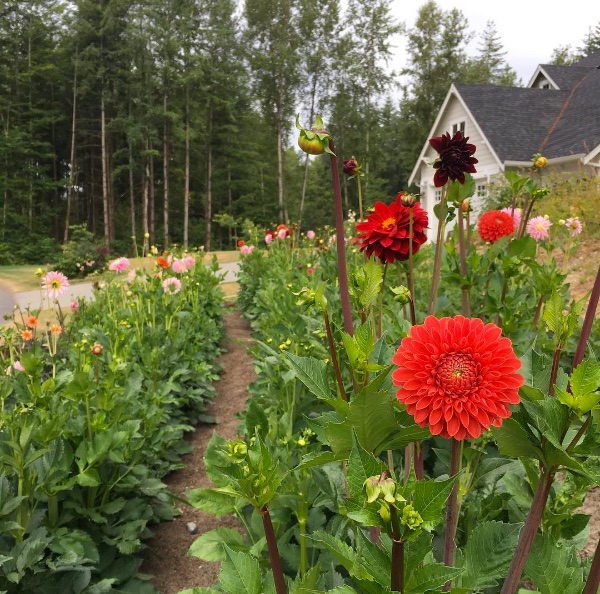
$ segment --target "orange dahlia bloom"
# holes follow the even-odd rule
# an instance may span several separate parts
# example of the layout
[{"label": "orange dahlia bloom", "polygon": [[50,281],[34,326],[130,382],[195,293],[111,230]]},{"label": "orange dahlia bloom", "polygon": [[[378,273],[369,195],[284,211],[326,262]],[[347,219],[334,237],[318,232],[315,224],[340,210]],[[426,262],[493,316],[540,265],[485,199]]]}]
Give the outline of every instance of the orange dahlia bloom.
[{"label": "orange dahlia bloom", "polygon": [[417,201],[411,208],[402,204],[404,193],[400,193],[389,207],[382,202],[375,202],[374,212],[367,217],[367,221],[359,223],[356,228],[359,233],[358,239],[362,241],[360,249],[370,257],[373,253],[384,263],[407,260],[409,256],[410,232],[409,226],[411,209],[412,210],[413,222],[412,253],[416,253],[427,238],[424,232],[428,224],[428,218],[427,213]]},{"label": "orange dahlia bloom", "polygon": [[161,256],[157,258],[157,262],[156,260],[158,266],[164,269],[169,268],[169,263],[167,259]]},{"label": "orange dahlia bloom", "polygon": [[422,324],[411,327],[410,335],[404,338],[392,361],[398,368],[392,374],[393,383],[398,386],[397,399],[406,406],[407,411],[421,427],[428,426],[431,434],[459,440],[478,437],[491,426],[500,426],[503,420],[511,415],[510,405],[519,403],[519,389],[524,379],[517,371],[521,366],[509,339],[501,336],[501,329],[493,323],[484,324],[480,319],[469,319],[462,316],[438,319],[429,315]]},{"label": "orange dahlia bloom", "polygon": [[26,322],[26,326],[29,328],[34,329],[38,326],[38,321],[37,317],[32,315],[33,316],[29,316]]},{"label": "orange dahlia bloom", "polygon": [[25,329],[21,331],[21,336],[24,341],[29,341],[33,339],[33,332],[29,329]]},{"label": "orange dahlia bloom", "polygon": [[481,215],[478,222],[478,232],[481,239],[486,242],[493,243],[497,241],[501,238],[514,232],[515,228],[515,222],[513,217],[508,213],[498,210],[492,210]]}]

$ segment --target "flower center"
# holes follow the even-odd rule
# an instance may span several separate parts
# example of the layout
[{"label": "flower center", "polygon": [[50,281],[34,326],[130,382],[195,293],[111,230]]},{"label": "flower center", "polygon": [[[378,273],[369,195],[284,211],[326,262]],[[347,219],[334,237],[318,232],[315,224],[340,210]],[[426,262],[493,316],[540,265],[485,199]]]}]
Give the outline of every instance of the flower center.
[{"label": "flower center", "polygon": [[61,285],[60,281],[56,279],[51,281],[50,286],[53,289],[59,289]]},{"label": "flower center", "polygon": [[396,221],[395,217],[389,217],[382,222],[382,227],[385,231],[389,231],[390,230],[396,225]]},{"label": "flower center", "polygon": [[478,386],[478,365],[470,355],[462,353],[452,353],[445,356],[438,361],[435,373],[436,383],[448,397],[458,397],[466,395],[474,388]]}]

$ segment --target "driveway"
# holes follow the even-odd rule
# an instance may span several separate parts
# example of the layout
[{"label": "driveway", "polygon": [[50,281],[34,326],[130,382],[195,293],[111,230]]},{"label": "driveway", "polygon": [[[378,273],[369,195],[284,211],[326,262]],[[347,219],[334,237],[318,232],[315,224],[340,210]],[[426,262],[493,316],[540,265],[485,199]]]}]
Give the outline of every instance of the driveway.
[{"label": "driveway", "polygon": [[[33,309],[37,309],[43,306],[45,300],[40,290],[22,292],[13,294],[0,285],[0,324],[5,323],[4,315],[12,315],[15,305],[19,306],[23,310],[29,307]],[[70,285],[67,291],[59,297],[58,302],[61,307],[69,307],[72,302],[81,298],[88,300],[92,300],[94,295],[92,283],[86,282]],[[220,265],[220,271],[226,273],[222,283],[236,282],[239,269],[239,262],[225,263]]]}]

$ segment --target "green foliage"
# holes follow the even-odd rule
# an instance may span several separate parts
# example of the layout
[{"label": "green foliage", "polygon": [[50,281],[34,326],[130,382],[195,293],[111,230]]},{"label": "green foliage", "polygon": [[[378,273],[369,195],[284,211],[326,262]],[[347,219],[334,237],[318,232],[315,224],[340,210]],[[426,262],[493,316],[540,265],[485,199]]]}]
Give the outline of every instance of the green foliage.
[{"label": "green foliage", "polygon": [[[182,291],[176,295],[165,294],[160,279],[140,272],[131,285],[115,280],[96,293],[93,303],[82,302],[54,343],[44,332],[37,332],[27,349],[16,337],[17,330],[6,329],[2,332],[9,345],[3,354],[11,362],[22,361],[23,371],[5,376],[0,393],[0,590],[42,593],[128,591],[151,594],[155,589],[136,577],[141,561],[137,556],[153,522],[174,518],[177,512],[160,477],[180,466],[180,456],[190,450],[183,434],[201,419],[211,420],[203,414],[214,393],[211,383],[217,376],[213,361],[220,352],[222,300],[216,275],[199,264],[182,281]],[[93,344],[102,348],[100,353],[89,350]]]},{"label": "green foliage", "polygon": [[53,268],[62,272],[69,277],[84,277],[102,269],[105,264],[105,252],[101,244],[90,231],[88,231],[85,225],[75,225],[70,227],[70,240],[61,247],[61,254],[52,263]]}]

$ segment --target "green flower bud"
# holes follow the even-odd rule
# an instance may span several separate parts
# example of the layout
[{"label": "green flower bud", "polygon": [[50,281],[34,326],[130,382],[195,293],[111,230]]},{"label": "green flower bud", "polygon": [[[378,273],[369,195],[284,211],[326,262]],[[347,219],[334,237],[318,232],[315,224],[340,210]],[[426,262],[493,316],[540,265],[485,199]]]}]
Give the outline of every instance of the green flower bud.
[{"label": "green flower bud", "polygon": [[411,296],[410,292],[408,288],[401,285],[397,287],[390,287],[390,289],[394,294],[394,301],[398,303],[402,306],[407,304],[411,301]]},{"label": "green flower bud", "polygon": [[372,476],[367,478],[363,484],[365,490],[367,495],[367,502],[372,503],[376,501],[381,493],[380,478],[379,476]]},{"label": "green flower bud", "polygon": [[319,155],[325,152],[333,154],[329,148],[330,133],[324,129],[324,125],[321,116],[317,115],[313,126],[309,129],[302,126],[299,122],[299,113],[296,118],[296,126],[300,131],[298,142],[299,147],[305,152],[312,155]]},{"label": "green flower bud", "polygon": [[389,503],[395,503],[395,495],[396,484],[392,478],[387,478],[381,481],[380,480],[381,492],[385,501]]},{"label": "green flower bud", "polygon": [[411,504],[407,504],[403,509],[401,519],[400,519],[402,524],[407,526],[410,530],[416,530],[422,525],[423,521],[419,513],[415,511]]}]

